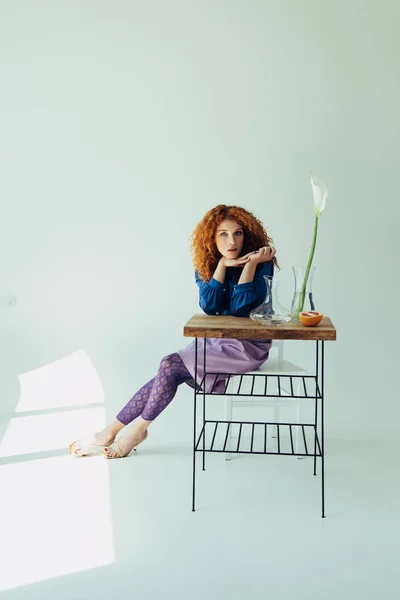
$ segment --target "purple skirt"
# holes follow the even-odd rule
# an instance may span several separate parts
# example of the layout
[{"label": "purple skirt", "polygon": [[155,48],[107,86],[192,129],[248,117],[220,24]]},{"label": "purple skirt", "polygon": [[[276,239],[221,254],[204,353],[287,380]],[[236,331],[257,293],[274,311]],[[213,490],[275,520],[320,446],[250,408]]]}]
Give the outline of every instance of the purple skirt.
[{"label": "purple skirt", "polygon": [[[269,351],[272,345],[272,340],[247,340],[216,338],[206,338],[206,372],[218,373],[220,375],[206,375],[206,392],[209,393],[213,387],[213,393],[218,394],[223,392],[228,374],[243,374],[256,370],[268,359]],[[193,381],[188,380],[188,384],[193,386],[195,373],[195,340],[178,353],[192,377]],[[199,387],[202,382],[204,371],[203,364],[204,338],[198,338],[197,367],[197,383]]]}]

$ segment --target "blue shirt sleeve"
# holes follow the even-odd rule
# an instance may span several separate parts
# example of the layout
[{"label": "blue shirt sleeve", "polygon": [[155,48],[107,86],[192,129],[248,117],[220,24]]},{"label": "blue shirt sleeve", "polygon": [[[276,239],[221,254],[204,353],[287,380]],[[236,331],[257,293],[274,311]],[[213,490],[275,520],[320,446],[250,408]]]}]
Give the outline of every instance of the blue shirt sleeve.
[{"label": "blue shirt sleeve", "polygon": [[195,279],[199,289],[199,305],[206,314],[211,315],[222,314],[223,310],[228,306],[228,301],[229,297],[225,286],[213,278],[208,282],[206,282],[201,279],[196,270],[195,275]]},{"label": "blue shirt sleeve", "polygon": [[266,286],[264,278],[264,275],[273,277],[274,271],[274,265],[272,261],[257,264],[256,271],[252,282],[241,284],[235,284],[230,300],[229,314],[234,316],[243,317],[249,316],[250,311],[259,306],[265,300],[266,292]]},{"label": "blue shirt sleeve", "polygon": [[257,307],[264,301],[266,294],[266,286],[263,275],[273,276],[274,270],[274,264],[271,262],[261,263],[257,266],[253,281],[248,283],[232,285],[232,281],[222,284],[213,278],[208,282],[202,280],[195,271],[195,279],[199,289],[199,304],[201,309],[208,315],[220,315],[224,314],[241,317],[245,317],[249,316],[250,311]]}]

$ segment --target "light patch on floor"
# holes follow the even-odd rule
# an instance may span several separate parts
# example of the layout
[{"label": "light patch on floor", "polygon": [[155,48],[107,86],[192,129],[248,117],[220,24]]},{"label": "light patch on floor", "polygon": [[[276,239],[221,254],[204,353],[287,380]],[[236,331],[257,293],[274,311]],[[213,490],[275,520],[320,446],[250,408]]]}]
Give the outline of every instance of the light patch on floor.
[{"label": "light patch on floor", "polygon": [[83,349],[64,358],[19,376],[21,394],[15,413],[9,418],[5,417],[3,423],[5,432],[0,442],[0,528],[1,535],[0,556],[0,592],[34,583],[114,563],[114,537],[110,493],[109,466],[103,457],[95,456],[90,459],[73,459],[68,453],[68,445],[77,438],[102,428],[105,423],[104,393],[101,381],[90,359]]},{"label": "light patch on floor", "polygon": [[101,457],[76,461],[67,456],[3,465],[0,469],[0,489],[8,491],[0,496],[0,529],[1,533],[0,562],[0,591],[112,563],[114,558],[113,530],[109,486],[109,472],[107,462]]}]

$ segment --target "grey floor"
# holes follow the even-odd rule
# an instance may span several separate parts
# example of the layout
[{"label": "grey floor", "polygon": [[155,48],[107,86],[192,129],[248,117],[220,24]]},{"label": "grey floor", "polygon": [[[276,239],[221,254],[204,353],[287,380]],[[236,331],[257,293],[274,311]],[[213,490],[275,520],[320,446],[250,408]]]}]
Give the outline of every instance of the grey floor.
[{"label": "grey floor", "polygon": [[[312,475],[312,459],[240,455],[227,463],[222,455],[209,455],[205,473],[198,458],[197,511],[191,512],[192,442],[192,414],[187,394],[181,394],[151,428],[149,438],[135,455],[123,460],[108,461],[100,456],[73,460],[63,447],[66,436],[71,441],[73,422],[67,422],[61,430],[53,423],[51,435],[37,433],[21,452],[14,449],[31,426],[18,420],[18,427],[3,417],[0,465],[0,597],[15,599],[67,600],[123,598],[228,599],[266,598],[295,599],[399,597],[400,504],[399,445],[374,441],[340,441],[329,436],[326,441],[326,519],[321,519],[321,479]],[[75,420],[84,414],[77,409]]]}]

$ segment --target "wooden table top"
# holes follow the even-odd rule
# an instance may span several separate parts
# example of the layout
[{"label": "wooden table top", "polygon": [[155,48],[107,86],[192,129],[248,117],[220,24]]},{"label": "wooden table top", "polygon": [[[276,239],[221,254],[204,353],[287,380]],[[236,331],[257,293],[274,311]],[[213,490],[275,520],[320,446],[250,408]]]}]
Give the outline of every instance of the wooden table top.
[{"label": "wooden table top", "polygon": [[299,323],[290,322],[282,324],[278,326],[266,326],[252,320],[248,317],[218,316],[211,316],[203,314],[198,314],[191,317],[184,327],[184,337],[247,339],[259,340],[276,339],[307,340],[319,340],[332,341],[336,340],[336,330],[329,317],[324,316],[319,325],[312,327],[307,327]]}]

